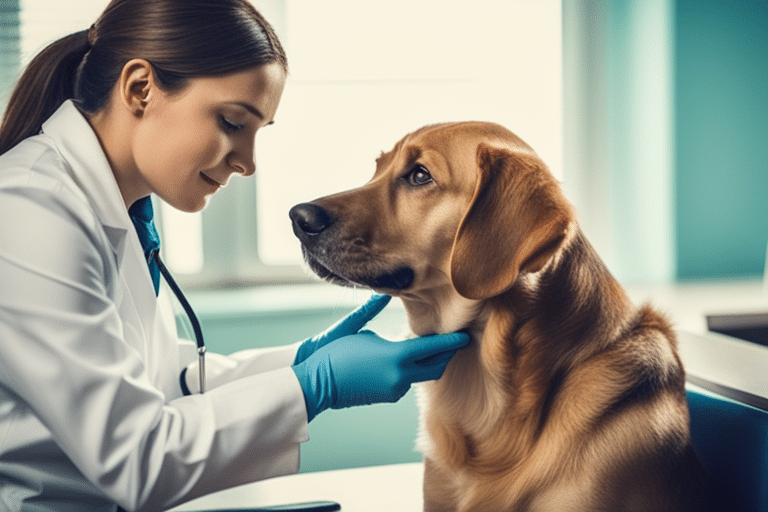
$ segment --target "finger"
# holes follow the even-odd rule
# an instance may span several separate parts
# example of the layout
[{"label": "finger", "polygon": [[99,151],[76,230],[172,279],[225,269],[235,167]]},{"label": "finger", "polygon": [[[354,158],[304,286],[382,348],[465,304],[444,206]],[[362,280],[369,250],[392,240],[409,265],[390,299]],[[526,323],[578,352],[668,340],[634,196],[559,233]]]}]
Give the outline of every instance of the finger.
[{"label": "finger", "polygon": [[317,345],[317,348],[337,339],[349,335],[357,333],[369,320],[381,312],[391,299],[389,295],[375,294],[364,304],[322,332],[310,339]]},{"label": "finger", "polygon": [[451,350],[429,356],[425,358],[414,361],[414,364],[417,366],[424,367],[446,365],[452,358],[455,354],[457,350]]},{"label": "finger", "polygon": [[336,325],[328,330],[338,337],[344,336],[356,333],[385,308],[391,300],[391,296],[383,294],[374,294],[368,301],[349,314]]},{"label": "finger", "polygon": [[453,350],[440,353],[421,360],[416,361],[414,365],[409,372],[411,377],[412,382],[420,382],[430,380],[436,380],[441,378],[449,362],[455,355],[457,351]]},{"label": "finger", "polygon": [[458,333],[444,334],[429,336],[403,341],[406,358],[411,361],[425,360],[431,356],[444,352],[457,350],[465,346],[469,343],[470,339],[469,335],[465,333],[459,332]]}]

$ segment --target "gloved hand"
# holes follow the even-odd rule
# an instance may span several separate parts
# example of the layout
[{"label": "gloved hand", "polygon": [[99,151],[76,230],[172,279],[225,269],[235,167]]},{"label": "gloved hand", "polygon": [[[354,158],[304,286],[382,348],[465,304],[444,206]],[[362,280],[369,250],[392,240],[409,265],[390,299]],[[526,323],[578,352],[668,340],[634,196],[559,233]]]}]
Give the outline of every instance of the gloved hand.
[{"label": "gloved hand", "polygon": [[326,408],[334,409],[385,402],[395,402],[403,396],[414,382],[439,379],[448,363],[458,349],[469,344],[469,336],[464,333],[457,333],[422,337],[399,342],[388,341],[369,331],[363,331],[334,340],[319,348],[304,361],[292,367],[298,378],[304,393],[309,422]]},{"label": "gloved hand", "polygon": [[375,294],[364,304],[332,326],[325,331],[305,341],[300,345],[293,364],[296,365],[304,361],[316,351],[327,344],[339,338],[356,333],[361,329],[372,319],[382,311],[391,300],[391,296],[383,294]]}]

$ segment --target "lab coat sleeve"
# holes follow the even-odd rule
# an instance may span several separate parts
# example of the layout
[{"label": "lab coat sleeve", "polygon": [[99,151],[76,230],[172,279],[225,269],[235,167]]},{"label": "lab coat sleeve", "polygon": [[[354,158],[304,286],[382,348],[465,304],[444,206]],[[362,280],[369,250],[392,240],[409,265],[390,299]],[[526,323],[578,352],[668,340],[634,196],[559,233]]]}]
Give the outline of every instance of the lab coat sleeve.
[{"label": "lab coat sleeve", "polygon": [[[210,390],[245,377],[282,368],[287,368],[292,365],[301,342],[290,344],[290,345],[242,350],[229,355],[206,353],[206,387]],[[199,368],[197,360],[188,366],[183,376],[186,386],[190,393],[199,393]]]},{"label": "lab coat sleeve", "polygon": [[22,182],[19,186],[0,189],[0,369],[0,384],[31,409],[75,467],[107,496],[127,510],[163,510],[200,495],[247,482],[298,471],[300,443],[308,439],[306,413],[300,385],[289,367],[265,371],[223,384],[208,393],[169,400],[151,383],[138,350],[124,341],[122,322],[106,283],[115,282],[112,248],[104,244],[103,230],[85,202],[64,189],[42,190]]}]

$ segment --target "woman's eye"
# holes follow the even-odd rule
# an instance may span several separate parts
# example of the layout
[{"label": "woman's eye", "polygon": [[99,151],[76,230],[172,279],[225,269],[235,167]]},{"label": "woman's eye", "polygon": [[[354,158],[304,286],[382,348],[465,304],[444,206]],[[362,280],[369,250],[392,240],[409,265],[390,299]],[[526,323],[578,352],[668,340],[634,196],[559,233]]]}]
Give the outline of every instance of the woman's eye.
[{"label": "woman's eye", "polygon": [[416,165],[405,177],[405,179],[409,185],[414,186],[421,186],[429,183],[433,181],[432,177],[426,168],[420,165]]},{"label": "woman's eye", "polygon": [[224,129],[229,132],[235,132],[243,129],[243,125],[234,122],[223,116],[221,116],[221,123]]}]

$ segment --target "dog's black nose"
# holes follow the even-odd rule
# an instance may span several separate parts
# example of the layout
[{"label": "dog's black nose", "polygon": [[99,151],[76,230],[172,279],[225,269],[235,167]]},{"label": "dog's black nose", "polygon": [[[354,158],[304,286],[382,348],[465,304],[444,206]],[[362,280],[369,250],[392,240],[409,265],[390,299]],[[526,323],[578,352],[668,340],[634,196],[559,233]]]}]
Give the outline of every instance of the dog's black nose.
[{"label": "dog's black nose", "polygon": [[290,210],[289,215],[292,221],[294,231],[297,236],[301,234],[314,235],[318,235],[327,229],[333,222],[331,217],[327,211],[317,205],[310,203],[303,203],[295,206]]}]

